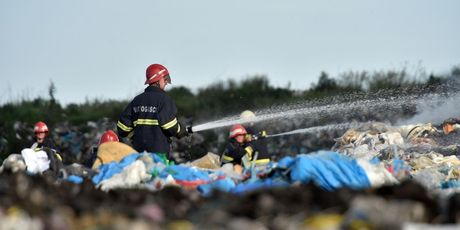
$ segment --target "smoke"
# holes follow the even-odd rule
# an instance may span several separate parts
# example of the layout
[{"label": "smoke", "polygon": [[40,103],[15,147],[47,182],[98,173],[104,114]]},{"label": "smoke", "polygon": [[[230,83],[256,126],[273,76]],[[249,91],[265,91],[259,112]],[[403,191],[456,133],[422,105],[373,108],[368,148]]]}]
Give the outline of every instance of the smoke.
[{"label": "smoke", "polygon": [[456,117],[460,118],[460,83],[459,79],[453,77],[449,79],[445,83],[444,87],[440,87],[438,90],[444,92],[439,94],[435,97],[429,98],[418,102],[417,107],[418,113],[410,119],[400,122],[400,125],[420,123],[426,123],[430,122],[434,124],[439,124],[448,118]]},{"label": "smoke", "polygon": [[452,117],[460,117],[460,97],[459,99],[460,94],[456,94],[452,97],[445,99],[444,103],[440,102],[440,105],[434,107],[428,104],[423,104],[419,106],[421,112],[410,119],[403,123],[409,124],[422,123],[426,123],[430,122],[433,123],[438,124],[442,123],[445,119]]}]

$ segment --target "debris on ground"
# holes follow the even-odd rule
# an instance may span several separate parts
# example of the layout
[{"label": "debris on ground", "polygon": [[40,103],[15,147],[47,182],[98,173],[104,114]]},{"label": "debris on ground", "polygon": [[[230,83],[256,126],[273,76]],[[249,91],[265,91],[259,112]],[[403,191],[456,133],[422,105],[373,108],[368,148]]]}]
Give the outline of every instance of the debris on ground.
[{"label": "debris on ground", "polygon": [[[22,154],[11,154],[3,163],[0,169],[0,229],[15,229],[17,225],[27,229],[41,229],[136,228],[141,229],[164,228],[198,229],[202,228],[235,229],[253,228],[258,229],[338,229],[409,229],[419,226],[451,226],[460,222],[460,164],[459,155],[460,135],[458,131],[444,132],[431,124],[420,124],[395,127],[384,123],[370,122],[360,127],[350,129],[334,139],[335,143],[331,150],[279,157],[278,161],[261,166],[254,165],[244,168],[229,164],[221,165],[219,154],[210,152],[191,162],[175,164],[161,154],[124,151],[110,159],[106,157],[93,169],[78,164],[64,165],[55,176],[44,172],[51,170],[43,166],[44,159],[30,158],[26,151]],[[117,146],[111,146],[109,152],[116,152]]]}]

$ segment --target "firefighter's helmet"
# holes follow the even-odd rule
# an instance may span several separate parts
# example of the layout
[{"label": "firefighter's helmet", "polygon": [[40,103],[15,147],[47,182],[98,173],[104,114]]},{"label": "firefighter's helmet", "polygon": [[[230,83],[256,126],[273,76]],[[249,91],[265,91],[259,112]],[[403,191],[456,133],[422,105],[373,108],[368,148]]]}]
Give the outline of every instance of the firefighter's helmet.
[{"label": "firefighter's helmet", "polygon": [[34,133],[43,133],[48,134],[48,130],[49,131],[47,126],[44,122],[40,121],[36,123],[34,127]]},{"label": "firefighter's helmet", "polygon": [[247,134],[247,132],[245,128],[240,124],[237,124],[233,126],[232,127],[230,130],[229,134],[229,138],[234,138],[239,135],[243,135]]},{"label": "firefighter's helmet", "polygon": [[107,130],[101,137],[100,142],[99,140],[99,145],[107,142],[119,142],[119,138],[118,137],[115,133],[115,132],[111,130]]},{"label": "firefighter's helmet", "polygon": [[151,64],[146,70],[146,79],[145,84],[152,84],[158,81],[162,78],[166,78],[167,83],[171,83],[171,79],[169,75],[169,71],[163,65],[157,64]]},{"label": "firefighter's helmet", "polygon": [[255,115],[252,111],[248,110],[246,110],[242,112],[240,116],[240,118],[244,121],[252,121],[254,120],[256,116]]}]

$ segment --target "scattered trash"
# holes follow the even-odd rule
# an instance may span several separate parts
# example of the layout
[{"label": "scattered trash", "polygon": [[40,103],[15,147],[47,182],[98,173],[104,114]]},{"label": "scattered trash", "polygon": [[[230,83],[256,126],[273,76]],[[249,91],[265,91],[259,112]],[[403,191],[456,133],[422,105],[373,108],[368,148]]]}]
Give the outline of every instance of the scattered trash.
[{"label": "scattered trash", "polygon": [[[457,137],[456,131],[445,134],[429,123],[398,127],[376,122],[346,130],[343,135],[334,139],[335,143],[330,151],[320,151],[291,155],[287,152],[279,155],[277,161],[261,166],[244,168],[239,165],[227,164],[221,165],[219,154],[209,152],[198,159],[184,164],[173,164],[163,154],[149,153],[136,153],[127,145],[117,142],[104,143],[98,148],[97,160],[92,169],[78,163],[63,166],[58,169],[58,178],[45,173],[50,167],[50,163],[46,152],[25,149],[21,154],[11,154],[3,163],[0,169],[0,221],[2,229],[19,224],[31,229],[50,229],[69,224],[77,228],[113,228],[117,226],[138,226],[162,228],[231,228],[254,228],[258,229],[303,228],[325,229],[340,228],[409,229],[420,226],[427,228],[432,224],[458,223],[457,216],[460,202],[455,200],[460,190],[460,161],[458,157],[458,140],[443,140],[442,135]],[[447,197],[450,205],[441,205],[441,200]],[[93,129],[99,125],[88,123]]]}]

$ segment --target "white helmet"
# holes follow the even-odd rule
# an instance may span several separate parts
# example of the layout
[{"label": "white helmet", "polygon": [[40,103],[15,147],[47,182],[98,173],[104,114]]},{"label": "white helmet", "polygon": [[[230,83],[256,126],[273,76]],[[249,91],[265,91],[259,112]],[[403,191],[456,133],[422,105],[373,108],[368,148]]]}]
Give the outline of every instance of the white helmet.
[{"label": "white helmet", "polygon": [[255,115],[252,111],[248,110],[246,110],[242,112],[240,116],[241,119],[245,121],[252,121],[254,120],[256,116]]}]

